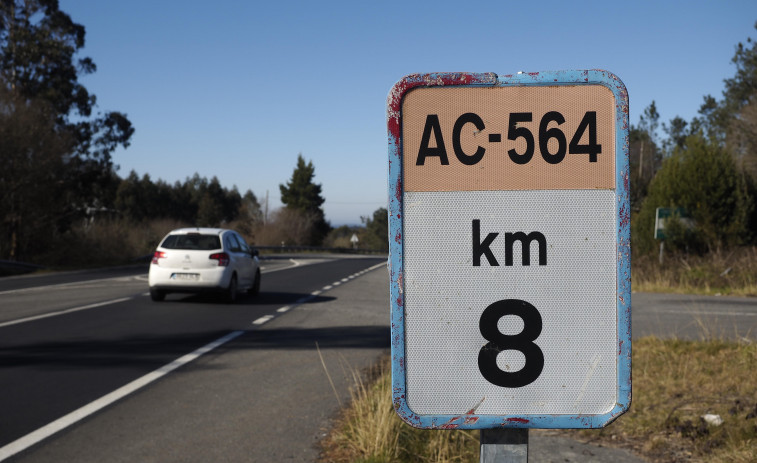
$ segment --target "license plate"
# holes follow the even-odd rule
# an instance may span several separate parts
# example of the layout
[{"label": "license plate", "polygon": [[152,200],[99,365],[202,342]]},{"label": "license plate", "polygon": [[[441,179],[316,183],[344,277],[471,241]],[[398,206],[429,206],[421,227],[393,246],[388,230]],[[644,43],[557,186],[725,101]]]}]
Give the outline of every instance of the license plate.
[{"label": "license plate", "polygon": [[199,274],[191,273],[175,273],[172,275],[172,279],[179,280],[194,281],[199,280]]}]

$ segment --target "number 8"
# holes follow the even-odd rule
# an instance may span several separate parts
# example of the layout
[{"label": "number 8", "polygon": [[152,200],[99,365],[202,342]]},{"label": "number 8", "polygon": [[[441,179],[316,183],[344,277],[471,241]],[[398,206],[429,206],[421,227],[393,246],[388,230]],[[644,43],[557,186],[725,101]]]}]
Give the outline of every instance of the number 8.
[{"label": "number 8", "polygon": [[[488,306],[482,314],[479,325],[481,333],[486,340],[491,341],[480,349],[478,360],[478,366],[485,379],[498,386],[512,388],[523,387],[535,381],[540,375],[544,366],[544,359],[543,352],[533,341],[540,335],[542,328],[542,318],[537,309],[531,304],[525,301],[514,299],[508,299],[495,302]],[[516,350],[524,354],[526,360],[523,368],[515,372],[507,372],[500,369],[497,365],[496,359],[499,353],[506,350]],[[508,315],[514,315],[520,317],[524,323],[524,329],[517,335],[506,335],[500,332],[497,326],[500,319]]]}]

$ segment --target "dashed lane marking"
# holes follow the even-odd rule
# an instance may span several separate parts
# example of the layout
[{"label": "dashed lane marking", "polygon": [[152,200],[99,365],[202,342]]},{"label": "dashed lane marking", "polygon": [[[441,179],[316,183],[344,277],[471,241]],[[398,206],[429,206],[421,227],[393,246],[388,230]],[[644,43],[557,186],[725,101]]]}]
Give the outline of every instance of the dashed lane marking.
[{"label": "dashed lane marking", "polygon": [[[373,270],[386,265],[385,263],[380,263],[358,272],[324,287],[319,290],[315,290],[308,296],[298,299],[295,303],[290,306],[283,306],[275,311],[279,313],[284,313],[298,306],[311,301],[324,292],[328,291],[343,283],[348,282]],[[275,318],[275,315],[267,315],[257,319],[252,322],[253,325],[262,325]]]},{"label": "dashed lane marking", "polygon": [[257,319],[252,322],[253,325],[261,325],[269,321],[274,318],[274,315],[266,315]]}]

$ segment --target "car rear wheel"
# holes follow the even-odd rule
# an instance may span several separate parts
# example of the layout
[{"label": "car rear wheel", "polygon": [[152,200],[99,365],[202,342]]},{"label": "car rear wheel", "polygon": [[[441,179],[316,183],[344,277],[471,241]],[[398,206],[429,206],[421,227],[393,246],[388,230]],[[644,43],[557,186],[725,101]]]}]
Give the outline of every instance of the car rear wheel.
[{"label": "car rear wheel", "polygon": [[238,293],[238,284],[236,275],[232,275],[231,280],[225,294],[226,301],[229,303],[235,303],[237,299]]},{"label": "car rear wheel", "polygon": [[155,289],[150,288],[150,296],[153,301],[159,302],[164,300],[166,295],[164,291],[162,291]]}]

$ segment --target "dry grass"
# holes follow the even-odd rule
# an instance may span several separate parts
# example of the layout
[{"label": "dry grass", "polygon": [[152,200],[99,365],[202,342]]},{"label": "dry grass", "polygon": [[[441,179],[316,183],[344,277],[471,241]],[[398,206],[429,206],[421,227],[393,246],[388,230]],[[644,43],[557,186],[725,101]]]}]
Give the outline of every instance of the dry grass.
[{"label": "dry grass", "polygon": [[318,218],[313,214],[308,214],[297,211],[293,211],[284,207],[271,212],[269,219],[266,223],[259,224],[252,232],[254,238],[249,242],[259,245],[274,246],[283,245],[295,245],[299,246],[309,244],[313,232]]},{"label": "dry grass", "polygon": [[[757,344],[728,342],[716,339],[698,342],[677,340],[665,340],[651,337],[633,341],[633,403],[629,412],[607,428],[600,430],[580,431],[580,435],[589,439],[626,445],[653,461],[666,462],[688,461],[695,462],[757,462]],[[723,424],[718,426],[707,424],[702,417],[708,414],[721,416]]]},{"label": "dry grass", "polygon": [[[757,344],[728,342],[720,340],[695,341],[667,340],[651,337],[633,341],[633,405],[628,413],[606,428],[598,430],[559,431],[580,440],[629,448],[649,461],[658,462],[725,462],[744,463],[757,461]],[[346,463],[413,462],[478,462],[479,433],[475,431],[439,431],[417,430],[401,422],[392,409],[390,375],[387,370],[388,359],[385,359],[375,380],[369,383],[357,379],[351,407],[345,410],[336,428],[324,442],[322,462]],[[721,426],[707,425],[701,417],[707,414],[719,415],[724,420]]]},{"label": "dry grass", "polygon": [[336,428],[322,443],[322,463],[391,463],[418,462],[451,463],[478,462],[478,431],[440,431],[418,430],[407,425],[401,421],[394,411],[391,396],[391,376],[389,372],[389,360],[386,356],[372,371],[371,377],[366,383],[359,375],[355,376],[355,385],[352,391],[352,403],[343,413]]},{"label": "dry grass", "polygon": [[632,283],[634,291],[680,293],[695,294],[745,296],[757,296],[757,247],[743,247],[724,252],[716,252],[703,256],[680,254],[666,254],[661,265],[657,256],[652,255],[634,256],[632,262]]}]

